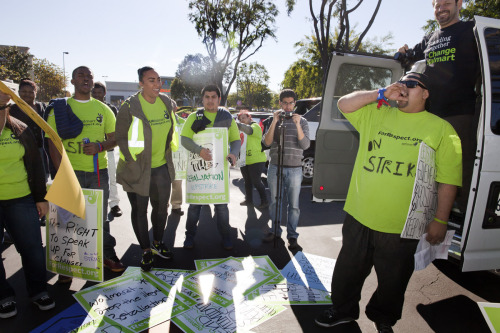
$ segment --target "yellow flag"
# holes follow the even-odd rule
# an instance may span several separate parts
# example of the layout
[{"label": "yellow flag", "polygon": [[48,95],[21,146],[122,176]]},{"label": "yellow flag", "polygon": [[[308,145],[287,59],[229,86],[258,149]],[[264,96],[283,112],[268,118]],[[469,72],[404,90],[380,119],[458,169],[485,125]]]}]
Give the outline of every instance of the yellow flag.
[{"label": "yellow flag", "polygon": [[85,199],[80,185],[72,167],[61,140],[57,133],[23,100],[0,80],[0,89],[3,93],[8,94],[11,98],[19,107],[26,114],[48,135],[61,155],[61,163],[52,185],[50,186],[45,199],[61,207],[85,220]]}]

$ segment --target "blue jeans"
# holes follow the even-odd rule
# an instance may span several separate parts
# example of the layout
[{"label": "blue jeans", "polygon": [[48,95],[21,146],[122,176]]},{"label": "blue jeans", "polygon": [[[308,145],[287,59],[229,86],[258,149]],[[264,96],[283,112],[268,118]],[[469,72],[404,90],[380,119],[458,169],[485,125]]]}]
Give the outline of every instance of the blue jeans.
[{"label": "blue jeans", "polygon": [[[228,209],[227,204],[214,204],[215,213],[215,217],[217,225],[218,230],[222,237],[226,238],[230,237],[229,213]],[[190,236],[194,237],[196,233],[197,229],[197,224],[199,220],[201,209],[203,205],[198,205],[190,204],[187,215],[186,228],[186,236]]]},{"label": "blue jeans", "polygon": [[[299,205],[299,198],[303,176],[301,167],[283,167],[282,198],[282,203],[286,195],[288,203],[287,210],[288,214],[287,231],[287,238],[298,238],[298,234],[296,230],[298,225],[300,212]],[[268,169],[267,178],[269,188],[271,192],[269,210],[272,224],[270,230],[270,232],[274,233],[274,222],[276,219],[276,207],[277,185],[277,165],[270,164]],[[281,236],[282,230],[280,225],[278,231],[278,236]]]},{"label": "blue jeans", "polygon": [[[0,239],[3,239],[4,229],[5,228],[14,242],[16,249],[21,255],[27,290],[31,299],[35,300],[40,297],[47,294],[45,255],[42,243],[38,212],[33,197],[29,194],[28,196],[10,200],[4,200],[0,201]],[[3,261],[0,261],[0,301],[4,301],[13,300],[15,295],[14,291],[7,281]]]},{"label": "blue jeans", "polygon": [[110,233],[109,221],[107,219],[107,213],[109,194],[109,177],[107,169],[99,169],[100,177],[100,187],[98,181],[98,177],[96,173],[75,170],[75,174],[82,188],[93,189],[98,189],[103,190],[103,210],[102,208],[103,216],[103,244],[104,258],[108,259],[113,258],[116,254],[114,248],[116,244],[116,240]]}]

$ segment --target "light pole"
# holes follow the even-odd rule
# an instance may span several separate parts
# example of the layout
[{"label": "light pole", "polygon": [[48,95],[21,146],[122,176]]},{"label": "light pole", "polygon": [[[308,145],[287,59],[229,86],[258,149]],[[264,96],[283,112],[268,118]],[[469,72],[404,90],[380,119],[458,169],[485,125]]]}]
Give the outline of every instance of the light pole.
[{"label": "light pole", "polygon": [[64,83],[64,97],[66,97],[66,84],[65,67],[65,59],[64,55],[67,54],[69,54],[69,52],[67,52],[63,51],[63,67]]}]

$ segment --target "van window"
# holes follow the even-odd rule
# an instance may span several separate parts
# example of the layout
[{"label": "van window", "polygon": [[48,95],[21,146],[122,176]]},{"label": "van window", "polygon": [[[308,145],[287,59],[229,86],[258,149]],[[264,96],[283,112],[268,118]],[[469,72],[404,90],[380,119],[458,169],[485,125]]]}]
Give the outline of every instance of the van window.
[{"label": "van window", "polygon": [[495,134],[500,135],[500,47],[499,49],[500,41],[500,30],[493,28],[487,28],[484,33],[487,46],[490,71],[492,96],[491,115],[491,131]]},{"label": "van window", "polygon": [[354,91],[363,90],[372,90],[387,86],[392,83],[392,71],[386,68],[381,68],[377,67],[351,64],[342,64],[339,69],[335,86],[335,90],[333,102],[335,104],[331,106],[332,114],[332,119],[345,119],[337,107],[337,103],[339,98]]}]

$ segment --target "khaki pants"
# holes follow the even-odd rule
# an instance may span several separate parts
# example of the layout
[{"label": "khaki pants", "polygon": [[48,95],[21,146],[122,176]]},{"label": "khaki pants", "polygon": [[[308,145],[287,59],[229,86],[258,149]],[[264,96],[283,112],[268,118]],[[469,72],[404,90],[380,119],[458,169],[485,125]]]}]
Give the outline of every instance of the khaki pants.
[{"label": "khaki pants", "polygon": [[172,183],[172,191],[171,198],[170,202],[172,206],[172,209],[177,209],[181,208],[182,200],[182,180],[174,180]]}]

